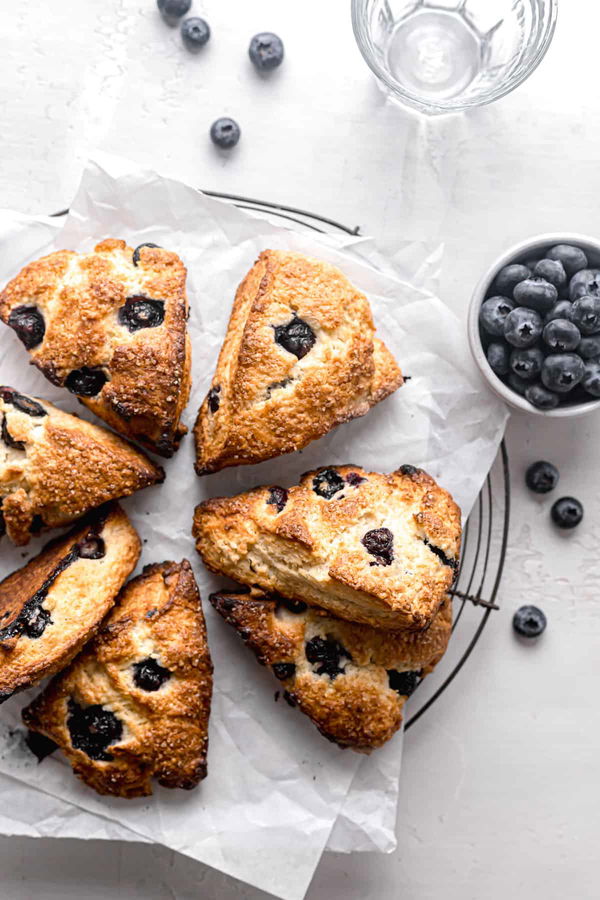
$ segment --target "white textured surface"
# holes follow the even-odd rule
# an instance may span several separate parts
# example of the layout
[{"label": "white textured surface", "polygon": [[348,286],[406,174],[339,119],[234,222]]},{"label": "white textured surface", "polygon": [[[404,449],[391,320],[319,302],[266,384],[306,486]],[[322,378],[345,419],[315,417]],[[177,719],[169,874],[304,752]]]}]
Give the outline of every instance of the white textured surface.
[{"label": "white textured surface", "polygon": [[[347,0],[304,0],[303,4],[268,0],[195,0],[213,26],[213,41],[200,58],[189,57],[179,46],[178,34],[162,25],[150,0],[30,0],[3,4],[0,67],[0,205],[45,213],[68,204],[89,149],[99,146],[160,167],[211,189],[240,192],[320,211],[371,232],[392,252],[405,237],[442,238],[447,246],[442,297],[462,314],[480,270],[510,243],[540,231],[600,232],[598,148],[597,34],[600,10],[588,0],[563,0],[557,36],[545,62],[526,85],[508,99],[463,117],[425,122],[384,104],[352,42]],[[600,774],[598,689],[600,497],[597,490],[599,419],[545,423],[524,417],[512,420],[508,436],[514,481],[512,533],[501,604],[470,662],[444,698],[406,737],[397,854],[324,858],[308,896],[312,900],[433,900],[528,899],[538,893],[546,900],[595,897]],[[74,898],[140,900],[203,898],[258,900],[260,894],[170,852],[144,846],[14,839],[0,840],[1,894],[11,900]],[[540,457],[551,457],[562,469],[561,492],[579,495],[586,503],[586,518],[576,535],[559,536],[548,526],[548,503],[527,495],[521,481],[525,463]],[[268,80],[254,75],[244,54],[250,35],[265,28],[280,32],[287,46],[287,63]],[[523,647],[512,638],[509,619],[516,605],[537,601],[549,613],[549,630],[538,647]],[[206,138],[211,120],[222,113],[239,118],[243,140],[230,158],[216,154]]]}]

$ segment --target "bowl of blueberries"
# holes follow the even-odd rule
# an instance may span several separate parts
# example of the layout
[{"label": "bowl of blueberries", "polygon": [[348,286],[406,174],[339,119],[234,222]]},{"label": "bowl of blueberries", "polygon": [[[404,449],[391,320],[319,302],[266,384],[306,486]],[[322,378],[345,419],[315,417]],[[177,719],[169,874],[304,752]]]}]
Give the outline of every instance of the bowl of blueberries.
[{"label": "bowl of blueberries", "polygon": [[470,345],[479,368],[494,392],[513,407],[530,413],[558,417],[581,415],[600,407],[600,241],[577,234],[547,234],[530,239],[513,247],[495,262],[478,284],[472,297],[468,324]]}]

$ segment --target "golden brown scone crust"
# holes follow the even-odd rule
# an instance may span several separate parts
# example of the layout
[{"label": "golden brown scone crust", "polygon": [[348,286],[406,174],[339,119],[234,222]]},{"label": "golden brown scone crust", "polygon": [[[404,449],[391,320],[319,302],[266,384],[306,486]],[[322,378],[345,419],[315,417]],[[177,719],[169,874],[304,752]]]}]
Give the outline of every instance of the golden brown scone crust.
[{"label": "golden brown scone crust", "polygon": [[0,583],[0,702],[16,692],[28,688],[65,667],[95,633],[113,603],[121,587],[135,567],[140,554],[140,542],[136,532],[121,508],[116,503],[100,509],[81,523],[66,536],[50,543],[40,554]]},{"label": "golden brown scone crust", "polygon": [[[402,374],[392,355],[375,335],[369,302],[335,266],[291,252],[265,250],[237,289],[229,325],[210,391],[200,409],[195,427],[198,474],[213,472],[229,466],[254,463],[300,449],[342,423],[364,414],[403,384]],[[275,340],[275,328],[298,319],[310,326],[316,338],[313,347],[300,358]]]},{"label": "golden brown scone crust", "polygon": [[[40,732],[60,746],[79,777],[98,792],[127,798],[152,794],[152,778],[167,787],[191,789],[207,774],[208,725],[212,693],[212,667],[199,593],[190,564],[184,560],[180,563],[167,562],[146,566],[141,574],[124,588],[114,608],[95,639],[65,672],[53,679],[48,688],[23,711],[23,720],[30,729]],[[73,744],[68,722],[72,715],[98,705],[121,724],[121,734],[104,746],[96,760]],[[143,689],[135,679],[135,665],[149,660],[158,665],[159,680],[141,681],[155,689]]]},{"label": "golden brown scone crust", "polygon": [[[460,549],[461,527],[460,511],[448,493],[423,471],[407,465],[390,474],[369,473],[359,467],[346,465],[317,470],[304,475],[300,484],[287,490],[268,486],[229,498],[216,498],[205,501],[196,508],[193,531],[197,548],[206,566],[215,572],[229,576],[242,583],[313,604],[347,620],[393,630],[421,630],[430,624],[454,579]],[[380,553],[375,553],[378,535],[391,541]]]},{"label": "golden brown scone crust", "polygon": [[16,546],[29,543],[33,524],[36,531],[68,524],[94,508],[108,501],[128,496],[140,489],[164,480],[164,472],[144,454],[111,432],[65,412],[47,402],[21,394],[9,387],[0,386],[0,535],[5,531]]},{"label": "golden brown scone crust", "polygon": [[[65,250],[55,252],[28,265],[9,283],[0,295],[0,317],[8,325],[11,312],[19,307],[35,307],[44,316],[45,332],[42,342],[30,350],[31,362],[54,384],[63,385],[71,373],[82,368],[100,370],[109,378],[96,396],[79,396],[82,402],[118,432],[141,443],[163,456],[171,456],[187,429],[179,421],[189,396],[190,384],[190,344],[186,329],[188,308],[185,285],[186,269],[177,254],[160,248],[141,247],[137,267],[133,262],[133,251],[124,241],[109,239],[98,244],[93,253],[81,254]],[[132,332],[119,321],[119,311],[132,297],[142,297],[164,302],[164,320],[156,327],[143,327]]]},{"label": "golden brown scone crust", "polygon": [[237,630],[262,664],[270,666],[285,690],[288,701],[297,706],[311,719],[323,735],[341,746],[367,753],[388,741],[401,725],[404,704],[419,678],[431,672],[445,652],[451,634],[452,610],[450,597],[446,598],[429,628],[423,632],[388,632],[334,618],[304,604],[267,596],[256,590],[247,594],[224,592],[212,595],[211,602],[224,619]]}]

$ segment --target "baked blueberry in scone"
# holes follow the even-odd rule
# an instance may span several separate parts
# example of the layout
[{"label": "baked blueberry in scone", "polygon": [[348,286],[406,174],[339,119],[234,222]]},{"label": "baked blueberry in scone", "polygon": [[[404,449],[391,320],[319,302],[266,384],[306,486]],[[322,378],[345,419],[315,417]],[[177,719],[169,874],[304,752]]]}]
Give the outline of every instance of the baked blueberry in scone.
[{"label": "baked blueberry in scone", "polygon": [[292,252],[265,250],[237,289],[229,325],[210,390],[200,409],[195,429],[198,474],[218,471],[228,466],[254,463],[300,449],[342,423],[363,415],[403,384],[402,374],[392,355],[376,336],[368,299],[353,286],[340,270],[330,264]]},{"label": "baked blueberry in scone", "polygon": [[17,545],[28,544],[32,532],[68,524],[90,510],[108,501],[131,495],[137,490],[164,480],[164,471],[152,463],[147,456],[111,432],[60,410],[48,402],[24,395],[7,386],[0,386],[0,537],[4,532]]},{"label": "baked blueberry in scone", "polygon": [[226,592],[211,595],[211,603],[224,619],[237,630],[262,664],[269,666],[284,690],[287,701],[299,707],[314,723],[323,735],[340,746],[367,753],[388,741],[401,725],[404,703],[423,676],[431,672],[446,650],[451,631],[452,611],[450,597],[446,598],[428,629],[423,632],[388,632],[368,626],[350,623],[321,613],[300,601],[290,601],[254,590],[247,594]]},{"label": "baked blueberry in scone", "polygon": [[25,566],[11,574],[0,583],[0,702],[64,668],[95,633],[124,583],[135,567],[140,553],[140,542],[137,534],[124,512],[116,503],[101,508],[80,523],[66,536],[52,542]]},{"label": "baked blueberry in scone", "polygon": [[152,794],[152,778],[168,788],[194,788],[207,774],[208,724],[212,692],[212,668],[200,598],[190,563],[185,559],[180,563],[166,562],[145,567],[142,574],[127,584],[93,642],[22,712],[26,726],[52,740],[63,750],[77,775],[98,792],[127,798]]},{"label": "baked blueberry in scone", "polygon": [[0,318],[13,329],[30,353],[31,361],[53,384],[64,386],[117,431],[164,456],[171,456],[187,429],[179,422],[190,391],[190,346],[187,330],[186,268],[176,253],[145,243],[134,250],[123,241],[109,239],[98,244],[92,253],[81,254],[63,249],[27,265],[0,293]]},{"label": "baked blueberry in scone", "polygon": [[461,532],[460,511],[452,499],[426,472],[409,465],[389,474],[370,473],[354,465],[322,468],[305,474],[298,485],[287,490],[276,486],[259,488],[230,498],[216,498],[205,501],[196,508],[193,531],[199,553],[208,568],[245,584],[318,606],[341,618],[390,630],[423,629],[430,624],[453,581],[458,562]]}]

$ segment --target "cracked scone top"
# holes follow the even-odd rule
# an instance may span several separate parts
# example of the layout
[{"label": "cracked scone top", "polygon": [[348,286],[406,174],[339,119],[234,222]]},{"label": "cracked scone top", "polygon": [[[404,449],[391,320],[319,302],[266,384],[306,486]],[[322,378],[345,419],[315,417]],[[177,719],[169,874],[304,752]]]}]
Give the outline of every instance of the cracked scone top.
[{"label": "cracked scone top", "polygon": [[164,456],[172,455],[186,429],[179,421],[190,391],[190,347],[186,326],[188,308],[185,288],[186,270],[177,254],[151,245],[142,245],[134,251],[124,241],[108,239],[97,245],[92,253],[82,254],[61,249],[26,266],[0,293],[0,318],[16,332],[36,366],[52,383],[65,387],[117,431]]},{"label": "cracked scone top", "polygon": [[344,619],[391,630],[424,629],[430,624],[453,581],[458,563],[461,533],[460,511],[448,493],[423,471],[409,465],[389,474],[367,472],[359,467],[347,465],[320,469],[304,475],[299,485],[287,489],[277,486],[263,487],[229,498],[216,498],[204,501],[196,508],[193,531],[197,549],[207,567],[249,586],[272,591],[290,599],[308,602]]},{"label": "cracked scone top", "polygon": [[0,702],[64,668],[95,633],[102,620],[113,604],[120,589],[135,567],[140,553],[140,543],[137,533],[120,507],[115,504],[99,509],[78,525],[66,536],[52,542],[26,565],[0,582]]},{"label": "cracked scone top", "polygon": [[405,703],[421,678],[431,672],[446,650],[451,632],[452,610],[450,597],[446,598],[429,628],[423,632],[389,632],[331,617],[309,607],[305,603],[267,595],[255,590],[249,593],[220,592],[211,596],[211,603],[224,619],[235,628],[263,665],[269,666],[284,690],[286,700],[307,715],[325,737],[341,746],[367,753],[388,741],[400,727]]},{"label": "cracked scone top", "polygon": [[153,777],[164,787],[191,789],[207,774],[208,725],[212,692],[212,668],[200,598],[190,563],[185,560],[146,566],[141,574],[126,585],[94,641],[22,712],[25,725],[54,742],[63,750],[77,775],[99,793],[127,797],[151,795]]},{"label": "cracked scone top", "polygon": [[224,467],[257,462],[300,449],[342,423],[364,414],[403,384],[401,371],[385,344],[376,337],[368,299],[333,265],[292,252],[267,250],[262,253],[237,290],[225,340],[221,350],[211,388],[200,409],[195,427],[197,470],[199,474],[218,471]]},{"label": "cracked scone top", "polygon": [[64,412],[47,402],[24,395],[7,386],[0,386],[0,536],[5,533],[17,545],[28,544],[32,532],[68,524],[90,510],[108,501],[128,496],[140,489],[163,480],[165,474],[147,456],[108,430]]}]

